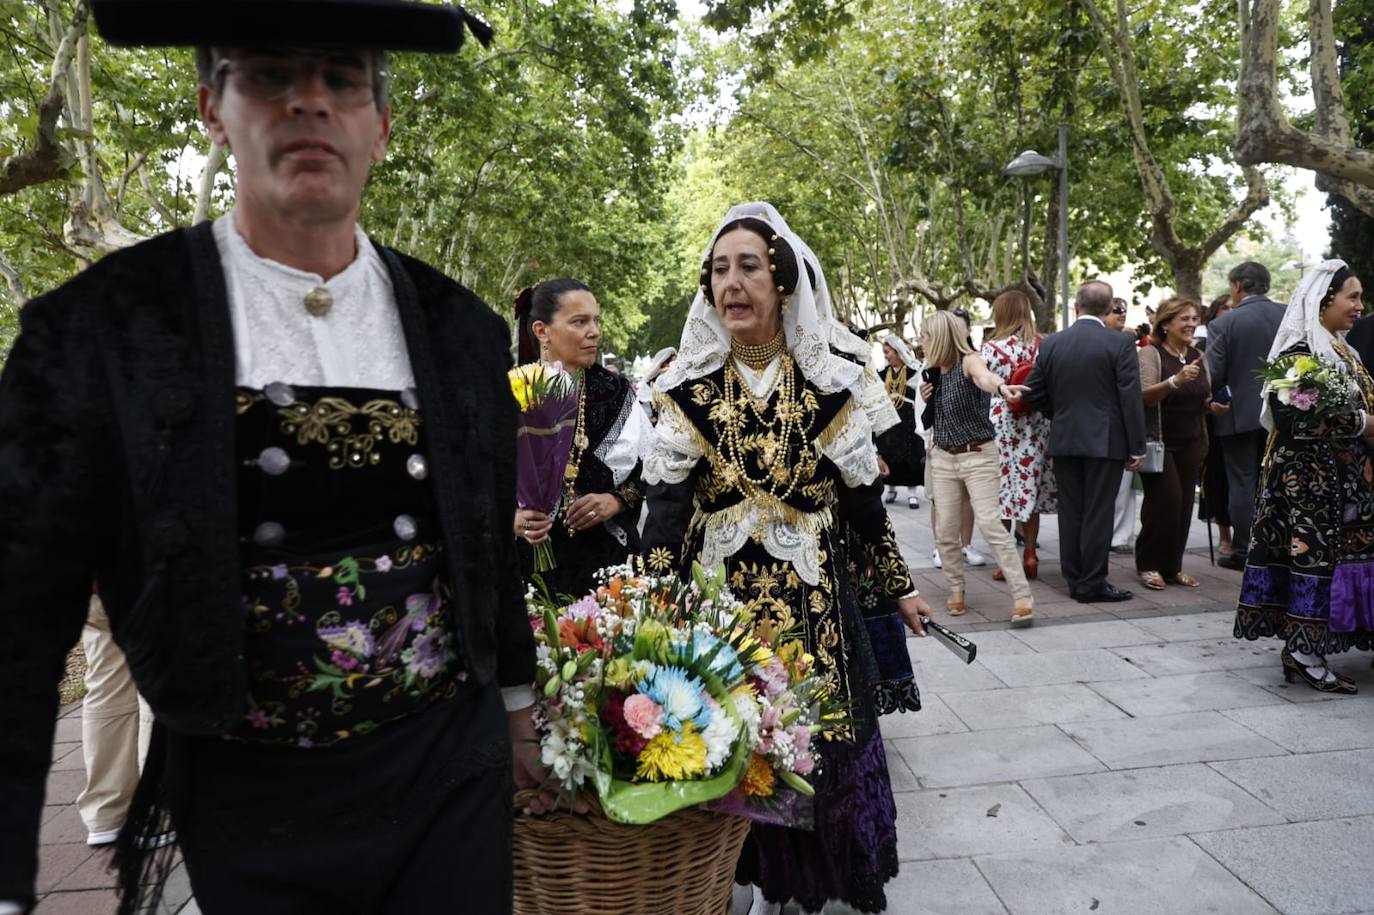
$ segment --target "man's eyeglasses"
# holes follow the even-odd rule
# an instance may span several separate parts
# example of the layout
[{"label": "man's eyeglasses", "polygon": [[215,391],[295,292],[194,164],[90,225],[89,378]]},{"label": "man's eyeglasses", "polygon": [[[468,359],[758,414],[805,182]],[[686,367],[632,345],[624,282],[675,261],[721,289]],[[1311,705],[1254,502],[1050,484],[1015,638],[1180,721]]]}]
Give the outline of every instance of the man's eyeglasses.
[{"label": "man's eyeglasses", "polygon": [[375,96],[373,75],[365,65],[344,60],[312,58],[269,58],[219,61],[218,70],[236,75],[238,88],[245,96],[263,101],[277,101],[286,97],[295,88],[307,86],[316,74],[332,100],[341,108],[356,108],[370,103]]},{"label": "man's eyeglasses", "polygon": [[1127,314],[1127,309],[1123,307],[1117,307],[1111,309],[1111,313],[1114,314],[1124,316]]}]

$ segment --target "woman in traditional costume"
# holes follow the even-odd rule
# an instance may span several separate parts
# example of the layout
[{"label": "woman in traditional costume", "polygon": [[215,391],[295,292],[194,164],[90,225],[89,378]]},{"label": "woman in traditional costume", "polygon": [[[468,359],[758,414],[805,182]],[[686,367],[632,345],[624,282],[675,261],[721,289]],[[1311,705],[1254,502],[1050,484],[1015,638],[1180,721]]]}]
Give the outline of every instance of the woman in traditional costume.
[{"label": "woman in traditional costume", "polygon": [[[651,571],[684,571],[696,560],[709,567],[723,563],[731,590],[751,606],[758,626],[775,631],[795,628],[838,699],[853,710],[846,729],[823,746],[821,773],[816,784],[814,831],[756,824],[740,867],[741,880],[756,883],[772,907],[793,900],[811,912],[833,899],[870,913],[885,908],[884,884],[897,872],[894,802],[869,688],[876,674],[871,649],[846,570],[848,554],[862,555],[913,630],[923,634],[919,614],[928,610],[914,588],[883,507],[871,424],[862,403],[867,382],[864,367],[836,353],[823,273],[771,204],[755,203],[733,207],[711,240],[675,364],[660,380],[655,400],[661,414],[644,461],[650,508],[643,547]],[[798,270],[804,256],[815,277]],[[845,524],[851,533],[848,542],[838,534]]]},{"label": "woman in traditional costume", "polygon": [[1370,444],[1374,437],[1374,382],[1343,337],[1362,313],[1362,285],[1341,260],[1327,260],[1301,281],[1286,311],[1268,358],[1308,354],[1343,373],[1353,382],[1351,401],[1335,411],[1282,400],[1270,382],[1264,386],[1261,421],[1270,430],[1235,625],[1236,638],[1276,637],[1285,640],[1282,659],[1286,681],[1300,680],[1317,691],[1352,694],[1358,691],[1354,682],[1330,669],[1326,656],[1353,648],[1374,649],[1374,468]]},{"label": "woman in traditional costume", "polygon": [[[573,279],[546,280],[521,292],[516,300],[520,363],[542,360],[547,365],[557,364],[578,378],[576,424],[565,472],[565,497],[552,516],[524,507],[515,511],[514,532],[520,542],[522,566],[527,579],[539,578],[552,594],[575,598],[593,589],[595,570],[620,563],[639,552],[638,520],[643,497],[640,481],[639,455],[649,418],[638,408],[629,380],[596,364],[601,334],[600,309],[589,287]],[[552,540],[555,568],[535,573],[532,546]]]},{"label": "woman in traditional costume", "polygon": [[657,422],[657,415],[654,409],[652,401],[653,385],[657,380],[671,365],[677,354],[676,348],[670,346],[659,350],[654,356],[642,377],[636,395],[637,399],[649,417],[651,422]]},{"label": "woman in traditional costume", "polygon": [[894,503],[897,496],[897,486],[907,486],[907,504],[910,509],[918,509],[921,503],[915,488],[924,483],[925,448],[918,431],[915,405],[916,389],[919,385],[919,363],[904,339],[894,334],[889,334],[881,341],[885,364],[880,372],[886,393],[899,417],[899,424],[877,436],[877,445],[880,456],[888,467],[886,503]]}]

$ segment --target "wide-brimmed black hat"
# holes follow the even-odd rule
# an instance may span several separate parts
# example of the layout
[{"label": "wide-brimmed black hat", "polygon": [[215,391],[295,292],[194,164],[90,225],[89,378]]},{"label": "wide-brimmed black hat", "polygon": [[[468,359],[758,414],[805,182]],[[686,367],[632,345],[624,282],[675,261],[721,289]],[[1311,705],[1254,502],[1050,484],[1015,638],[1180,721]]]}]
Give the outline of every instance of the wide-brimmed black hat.
[{"label": "wide-brimmed black hat", "polygon": [[131,47],[198,46],[231,47],[301,47],[367,49],[440,53],[456,52],[463,44],[465,27],[485,46],[491,41],[491,28],[459,6],[401,0],[92,0],[93,13],[100,33],[111,45]]}]

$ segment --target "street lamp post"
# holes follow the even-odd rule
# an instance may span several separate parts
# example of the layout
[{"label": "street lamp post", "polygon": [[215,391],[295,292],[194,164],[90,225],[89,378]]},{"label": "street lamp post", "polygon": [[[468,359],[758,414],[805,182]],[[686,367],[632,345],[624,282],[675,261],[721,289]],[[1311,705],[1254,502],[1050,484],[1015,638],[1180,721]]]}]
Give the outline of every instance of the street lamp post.
[{"label": "street lamp post", "polygon": [[1058,158],[1049,158],[1031,150],[1024,151],[1003,168],[1003,174],[1015,177],[1026,178],[1038,176],[1050,171],[1057,171],[1059,182],[1059,246],[1063,324],[1066,329],[1071,319],[1069,295],[1068,232],[1067,228],[1068,210],[1068,182],[1067,125],[1061,124],[1058,130]]}]

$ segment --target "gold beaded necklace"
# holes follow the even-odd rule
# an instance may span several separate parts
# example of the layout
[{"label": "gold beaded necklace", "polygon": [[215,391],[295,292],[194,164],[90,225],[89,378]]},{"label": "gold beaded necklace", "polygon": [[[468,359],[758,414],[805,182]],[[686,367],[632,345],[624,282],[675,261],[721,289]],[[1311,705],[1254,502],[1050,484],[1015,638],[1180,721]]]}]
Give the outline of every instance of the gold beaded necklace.
[{"label": "gold beaded necklace", "polygon": [[[578,388],[578,397],[577,414],[574,435],[570,449],[569,458],[565,468],[565,490],[566,496],[564,510],[566,519],[566,509],[576,498],[575,483],[580,472],[580,465],[589,443],[585,425],[586,389],[586,377],[584,372],[579,374],[577,382]],[[569,526],[569,534],[574,533]]]},{"label": "gold beaded necklace", "polygon": [[885,380],[886,390],[895,407],[900,407],[906,399],[906,391],[908,380],[908,368],[904,363],[900,368],[892,371]]},{"label": "gold beaded necklace", "polygon": [[785,335],[780,329],[771,341],[761,345],[752,345],[743,343],[733,338],[730,342],[731,352],[735,359],[755,370],[761,370],[767,367],[771,362],[785,351]]}]

